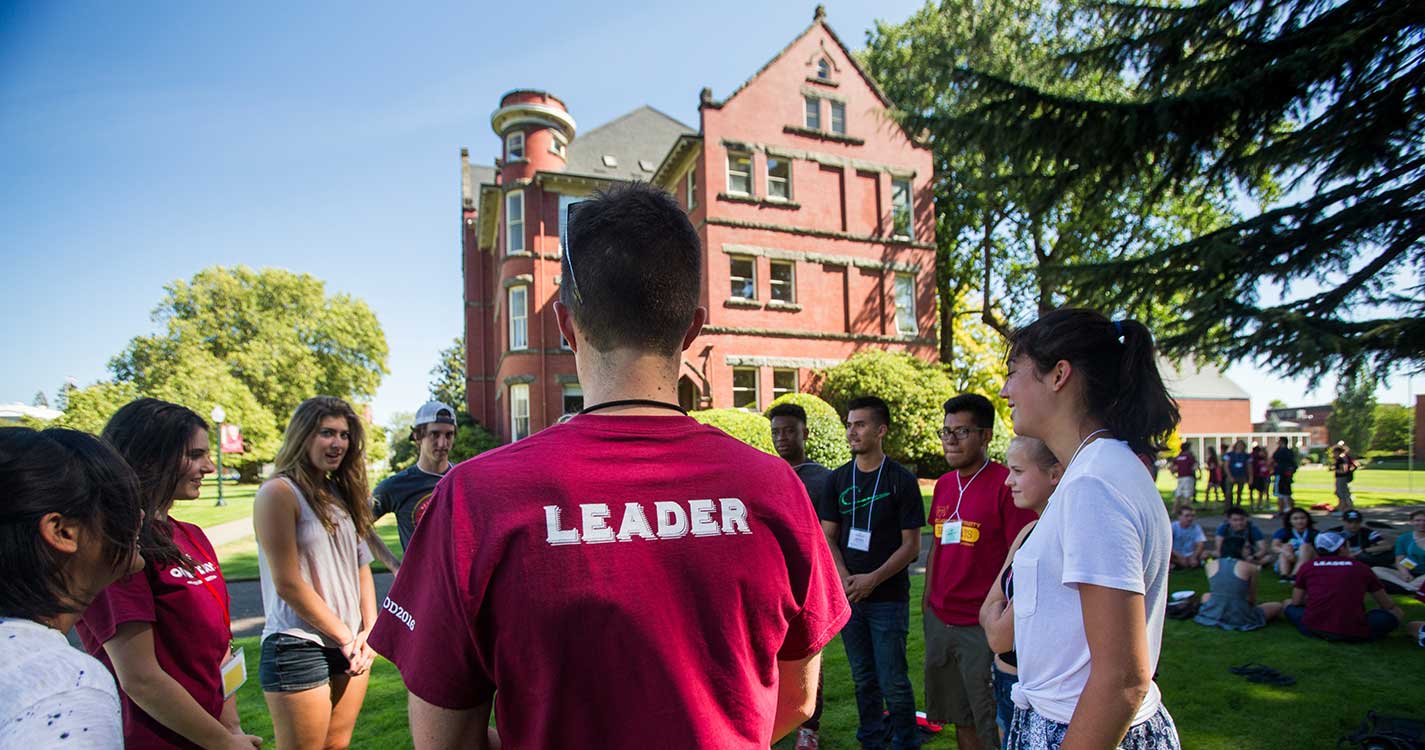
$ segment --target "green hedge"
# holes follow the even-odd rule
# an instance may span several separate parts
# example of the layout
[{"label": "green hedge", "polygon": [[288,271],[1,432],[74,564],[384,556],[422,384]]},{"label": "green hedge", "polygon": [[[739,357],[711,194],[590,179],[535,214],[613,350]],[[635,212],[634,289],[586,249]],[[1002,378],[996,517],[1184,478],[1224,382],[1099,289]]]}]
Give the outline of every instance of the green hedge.
[{"label": "green hedge", "polygon": [[808,459],[832,469],[839,467],[849,461],[851,456],[847,442],[843,420],[834,407],[819,397],[806,393],[794,393],[781,396],[770,404],[765,415],[774,407],[784,403],[791,403],[800,406],[807,412],[808,436],[806,450]]},{"label": "green hedge", "polygon": [[770,435],[770,421],[761,414],[737,409],[720,408],[690,412],[690,416],[698,422],[719,428],[734,438],[751,446],[770,454],[775,454]]}]

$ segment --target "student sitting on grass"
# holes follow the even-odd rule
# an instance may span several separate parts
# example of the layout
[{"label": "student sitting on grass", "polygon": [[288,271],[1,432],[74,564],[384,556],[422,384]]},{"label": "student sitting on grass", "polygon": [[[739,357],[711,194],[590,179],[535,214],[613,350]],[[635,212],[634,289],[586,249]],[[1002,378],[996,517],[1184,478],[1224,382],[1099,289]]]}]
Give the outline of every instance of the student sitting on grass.
[{"label": "student sitting on grass", "polygon": [[1355,509],[1345,511],[1342,515],[1342,525],[1330,530],[1341,534],[1346,540],[1346,555],[1370,566],[1390,566],[1392,561],[1392,546],[1378,530],[1364,527],[1363,513]]},{"label": "student sitting on grass", "polygon": [[1201,625],[1218,627],[1226,630],[1247,631],[1260,628],[1282,613],[1283,604],[1279,602],[1256,604],[1257,583],[1260,566],[1242,559],[1245,543],[1241,537],[1226,539],[1222,545],[1223,554],[1221,560],[1209,560],[1204,566],[1209,580],[1210,592],[1202,597],[1201,609],[1193,621]]},{"label": "student sitting on grass", "polygon": [[[1366,565],[1342,555],[1345,539],[1335,532],[1326,532],[1316,538],[1315,547],[1319,557],[1302,566],[1296,579],[1291,600],[1285,610],[1285,615],[1303,635],[1335,641],[1363,641],[1379,639],[1398,627],[1405,618],[1403,612],[1386,593],[1380,581]],[[1362,598],[1370,593],[1378,608],[1367,611],[1362,608]]]},{"label": "student sitting on grass", "polygon": [[1318,533],[1314,527],[1314,521],[1308,512],[1301,508],[1291,508],[1283,518],[1283,527],[1274,533],[1272,544],[1273,550],[1277,555],[1276,569],[1283,582],[1293,579],[1302,566],[1314,557],[1313,543]]},{"label": "student sitting on grass", "polygon": [[1217,542],[1216,557],[1223,557],[1223,544],[1226,539],[1236,537],[1244,540],[1245,545],[1241,559],[1264,564],[1268,558],[1266,551],[1266,537],[1251,521],[1246,511],[1237,505],[1228,509],[1225,522],[1219,525],[1215,533]]},{"label": "student sitting on grass", "polygon": [[1408,593],[1420,593],[1425,582],[1425,509],[1416,509],[1410,515],[1412,530],[1398,537],[1393,548],[1396,558],[1395,567],[1377,567],[1373,569],[1377,576],[1385,583],[1399,588]]},{"label": "student sitting on grass", "polygon": [[1195,511],[1191,506],[1183,505],[1178,508],[1178,520],[1172,527],[1173,538],[1172,567],[1176,569],[1188,569],[1201,567],[1205,556],[1205,533],[1195,522]]}]

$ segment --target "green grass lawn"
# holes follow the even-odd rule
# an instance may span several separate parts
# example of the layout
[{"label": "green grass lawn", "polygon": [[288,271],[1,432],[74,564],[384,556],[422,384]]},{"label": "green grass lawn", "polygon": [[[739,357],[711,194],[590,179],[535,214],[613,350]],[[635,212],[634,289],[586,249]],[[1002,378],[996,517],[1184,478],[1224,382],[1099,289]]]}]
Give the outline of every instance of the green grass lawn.
[{"label": "green grass lawn", "polygon": [[227,505],[220,507],[214,505],[217,498],[217,484],[215,480],[209,479],[203,484],[201,497],[197,500],[177,502],[170,512],[176,518],[205,528],[231,521],[250,518],[258,484],[239,484],[225,480],[223,487],[223,496]]},{"label": "green grass lawn", "polygon": [[[1332,644],[1304,638],[1283,620],[1251,633],[1232,633],[1183,621],[1167,621],[1157,681],[1179,729],[1184,747],[1196,750],[1272,750],[1285,747],[1309,748],[1334,746],[1334,738],[1354,731],[1367,710],[1412,717],[1425,702],[1425,684],[1401,676],[1417,672],[1425,653],[1398,632],[1384,641],[1372,644]],[[393,665],[378,658],[352,747],[391,750],[410,747],[404,687]],[[822,747],[832,750],[855,748],[856,710],[844,649],[837,638],[824,652],[825,708],[822,726]],[[239,638],[249,659],[250,677],[238,696],[244,729],[267,738],[264,747],[273,747],[271,729],[257,677],[258,638]],[[1254,684],[1229,673],[1227,667],[1251,661],[1262,662],[1298,678],[1295,687],[1277,688]],[[923,641],[919,608],[913,608],[908,657],[918,705],[923,705]],[[1207,589],[1202,572],[1173,573],[1171,589]],[[1262,600],[1284,598],[1290,593],[1285,585],[1263,579]],[[1397,596],[1409,619],[1425,619],[1425,605]],[[954,748],[952,728],[925,745],[930,748]],[[918,602],[924,579],[914,576],[912,600]],[[776,747],[791,748],[790,738]]]},{"label": "green grass lawn", "polygon": [[[1365,469],[1357,471],[1352,485],[1352,494],[1355,505],[1362,509],[1379,506],[1425,504],[1425,477],[1418,478],[1415,492],[1406,491],[1406,471]],[[1293,499],[1297,506],[1308,507],[1321,503],[1339,504],[1334,492],[1334,474],[1324,469],[1304,469],[1295,475],[1293,485]],[[1167,505],[1171,506],[1176,478],[1166,466],[1158,475],[1157,486]],[[1205,478],[1199,478],[1197,485],[1197,498],[1200,505],[1204,500]],[[1221,509],[1222,505],[1215,493],[1212,506]],[[1275,512],[1275,496],[1269,498],[1269,507]],[[1248,495],[1245,490],[1242,501],[1246,504]]]}]

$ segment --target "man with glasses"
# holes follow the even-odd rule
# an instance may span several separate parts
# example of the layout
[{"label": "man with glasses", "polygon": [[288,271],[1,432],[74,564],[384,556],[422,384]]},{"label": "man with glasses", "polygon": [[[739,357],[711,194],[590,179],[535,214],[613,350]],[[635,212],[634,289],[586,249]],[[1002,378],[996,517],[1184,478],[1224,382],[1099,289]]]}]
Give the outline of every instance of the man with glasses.
[{"label": "man with glasses", "polygon": [[933,536],[922,605],[924,613],[926,714],[931,722],[955,723],[959,748],[991,750],[999,745],[991,670],[993,655],[979,621],[979,610],[1016,536],[1038,514],[1015,506],[1006,482],[1008,467],[988,459],[986,450],[993,435],[995,411],[989,399],[977,394],[962,394],[945,401],[943,426],[939,434],[950,471],[936,482],[930,513]]},{"label": "man with glasses", "polygon": [[810,718],[821,649],[845,624],[850,608],[803,485],[786,463],[693,420],[676,404],[680,358],[700,333],[708,311],[699,305],[704,257],[698,234],[677,202],[656,187],[635,183],[613,189],[571,209],[553,316],[570,346],[589,406],[568,421],[453,467],[439,483],[369,640],[373,648],[396,664],[410,692],[409,722],[417,748],[484,747],[492,703],[500,739],[505,747],[610,749],[768,747]]}]

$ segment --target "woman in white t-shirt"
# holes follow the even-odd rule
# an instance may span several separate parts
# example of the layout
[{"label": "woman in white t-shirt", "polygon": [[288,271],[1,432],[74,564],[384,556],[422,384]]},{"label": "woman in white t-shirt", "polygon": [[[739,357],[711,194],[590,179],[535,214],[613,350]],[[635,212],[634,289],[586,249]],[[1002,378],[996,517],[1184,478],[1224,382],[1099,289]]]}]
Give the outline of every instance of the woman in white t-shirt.
[{"label": "woman in white t-shirt", "polygon": [[1092,310],[1060,309],[1044,315],[1012,336],[1007,380],[1001,394],[1010,404],[1015,433],[1043,439],[1066,469],[1034,533],[1017,552],[1012,566],[1015,585],[1015,643],[1021,679],[1012,691],[1016,708],[1007,747],[1023,749],[1120,747],[1132,750],[1177,750],[1181,743],[1153,678],[1160,652],[1172,542],[1170,523],[1153,480],[1136,454],[1157,452],[1180,418],[1159,376],[1151,333],[1136,321],[1112,322]]},{"label": "woman in white t-shirt", "polygon": [[101,589],[144,566],[137,546],[142,518],[137,481],[132,470],[112,448],[86,433],[63,429],[0,428],[0,571],[0,707],[0,748],[116,748],[124,745],[120,705],[115,682],[99,661],[69,645],[65,636]]}]

